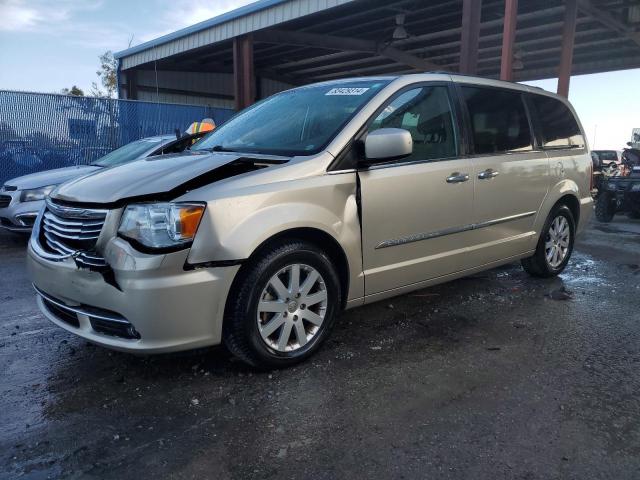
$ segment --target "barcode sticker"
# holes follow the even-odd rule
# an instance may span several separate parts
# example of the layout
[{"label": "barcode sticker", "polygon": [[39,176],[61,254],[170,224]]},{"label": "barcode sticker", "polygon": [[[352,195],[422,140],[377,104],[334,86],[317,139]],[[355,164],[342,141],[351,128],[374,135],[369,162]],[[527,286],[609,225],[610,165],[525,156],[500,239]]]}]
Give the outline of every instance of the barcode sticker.
[{"label": "barcode sticker", "polygon": [[325,94],[325,96],[358,96],[363,94],[370,89],[368,88],[344,87],[334,88]]}]

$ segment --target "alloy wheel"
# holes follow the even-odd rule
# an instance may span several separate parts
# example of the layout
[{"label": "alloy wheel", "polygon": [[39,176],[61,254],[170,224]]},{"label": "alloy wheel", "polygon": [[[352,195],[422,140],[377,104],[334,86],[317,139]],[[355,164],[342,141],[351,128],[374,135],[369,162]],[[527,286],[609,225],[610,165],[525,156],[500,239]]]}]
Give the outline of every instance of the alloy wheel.
[{"label": "alloy wheel", "polygon": [[301,264],[293,264],[285,267],[272,276],[263,290],[258,303],[257,312],[257,323],[260,334],[264,342],[271,348],[279,352],[292,352],[304,347],[317,335],[324,321],[327,309],[328,296],[325,281],[317,270],[309,265]]},{"label": "alloy wheel", "polygon": [[550,267],[556,269],[563,263],[569,251],[570,239],[571,232],[569,224],[565,216],[559,215],[551,223],[545,241],[545,254],[546,260]]}]

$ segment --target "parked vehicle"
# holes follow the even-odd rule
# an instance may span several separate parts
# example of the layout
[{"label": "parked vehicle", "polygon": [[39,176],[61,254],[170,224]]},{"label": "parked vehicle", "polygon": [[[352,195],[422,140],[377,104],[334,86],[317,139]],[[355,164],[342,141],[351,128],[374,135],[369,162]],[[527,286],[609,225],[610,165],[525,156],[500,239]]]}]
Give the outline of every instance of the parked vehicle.
[{"label": "parked vehicle", "polygon": [[285,367],[307,358],[325,341],[340,311],[519,260],[533,276],[548,277],[561,273],[570,259],[576,235],[584,229],[592,212],[590,155],[574,111],[565,99],[532,87],[474,77],[442,74],[414,75],[343,80],[307,86],[277,94],[245,110],[207,136],[189,153],[152,158],[110,169],[64,184],[53,191],[36,223],[29,247],[29,267],[42,312],[55,324],[100,345],[129,352],[148,353],[176,351],[224,343],[236,356],[259,368]]},{"label": "parked vehicle", "polygon": [[616,150],[594,150],[591,152],[598,156],[602,169],[607,167],[612,168],[617,168],[622,164],[622,159],[621,152]]},{"label": "parked vehicle", "polygon": [[35,218],[43,206],[45,197],[58,185],[71,179],[82,177],[100,170],[150,156],[166,153],[174,153],[183,151],[204,134],[197,133],[184,136],[178,138],[174,135],[166,135],[146,138],[132,142],[109,153],[89,165],[81,165],[38,172],[13,179],[6,182],[0,189],[0,228],[19,233],[31,231]]},{"label": "parked vehicle", "polygon": [[[626,148],[622,154],[622,167],[616,170],[613,175],[608,175],[602,178],[599,193],[596,199],[595,211],[597,219],[602,222],[608,222],[612,221],[616,213],[626,213],[629,218],[636,219],[640,218],[640,149]],[[628,142],[627,146],[632,147],[632,143]]]}]

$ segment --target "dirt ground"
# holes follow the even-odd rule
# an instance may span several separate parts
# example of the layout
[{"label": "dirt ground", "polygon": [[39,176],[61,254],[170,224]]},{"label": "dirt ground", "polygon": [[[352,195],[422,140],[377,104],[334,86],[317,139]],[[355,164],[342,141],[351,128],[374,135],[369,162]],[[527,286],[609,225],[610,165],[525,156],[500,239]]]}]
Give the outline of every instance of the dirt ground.
[{"label": "dirt ground", "polygon": [[580,241],[565,274],[554,280],[531,279],[516,264],[343,313],[330,340],[313,360],[289,370],[255,373],[219,348],[195,353],[141,358],[96,347],[49,323],[38,311],[25,268],[25,239],[0,233],[0,478],[73,478],[352,479],[356,478],[519,479],[640,479],[640,222],[618,217],[609,225],[593,223]]}]

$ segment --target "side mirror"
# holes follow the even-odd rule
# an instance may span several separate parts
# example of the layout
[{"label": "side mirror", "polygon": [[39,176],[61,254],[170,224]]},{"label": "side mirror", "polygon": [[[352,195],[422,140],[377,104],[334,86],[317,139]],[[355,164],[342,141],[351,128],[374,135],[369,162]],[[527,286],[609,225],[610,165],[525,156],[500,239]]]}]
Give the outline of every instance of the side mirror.
[{"label": "side mirror", "polygon": [[368,134],[365,140],[365,163],[368,164],[380,163],[406,157],[412,154],[413,150],[413,141],[411,135],[407,130],[395,128],[383,128],[375,131]]},{"label": "side mirror", "polygon": [[633,143],[631,142],[626,142],[626,145],[630,147],[633,147]]}]

